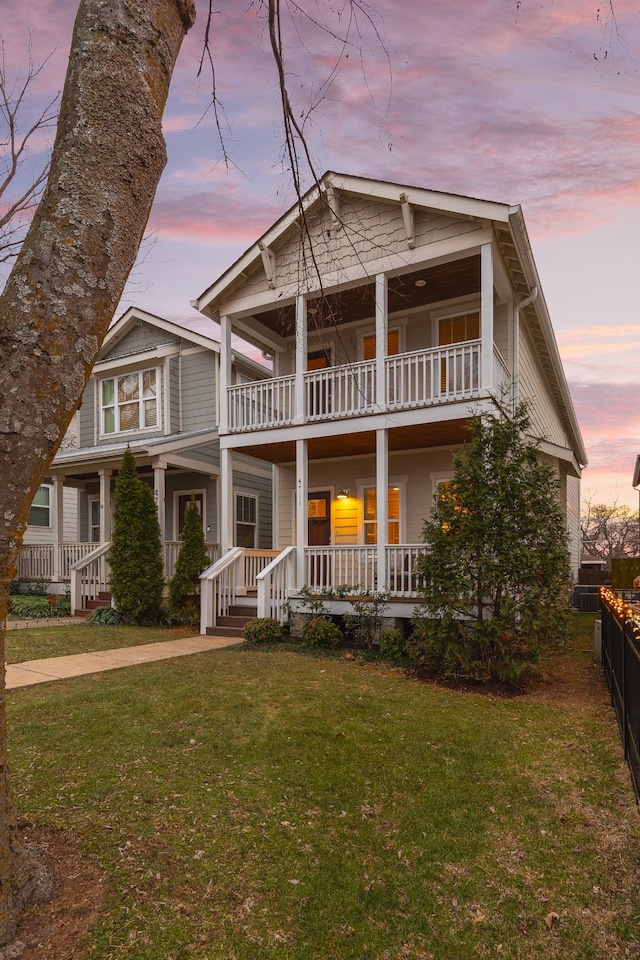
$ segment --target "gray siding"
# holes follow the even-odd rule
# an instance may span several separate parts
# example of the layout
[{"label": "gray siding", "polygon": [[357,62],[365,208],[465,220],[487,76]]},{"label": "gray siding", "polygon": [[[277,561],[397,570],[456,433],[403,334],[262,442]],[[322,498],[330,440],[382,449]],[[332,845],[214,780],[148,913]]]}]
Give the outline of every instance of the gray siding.
[{"label": "gray siding", "polygon": [[109,360],[127,358],[134,354],[153,349],[160,345],[172,343],[179,344],[179,339],[174,335],[142,321],[139,325],[134,326],[126,336],[111,348],[109,352],[101,356],[101,360]]},{"label": "gray siding", "polygon": [[234,490],[250,492],[258,497],[258,515],[257,548],[271,549],[273,542],[272,519],[272,484],[270,467],[268,476],[260,476],[253,473],[244,473],[240,463],[233,473],[233,480]]},{"label": "gray siding", "polygon": [[181,358],[182,368],[181,374],[182,390],[182,431],[188,432],[217,426],[215,370],[215,355],[210,351],[203,351],[187,355]]},{"label": "gray siding", "polygon": [[170,401],[170,433],[178,433],[181,429],[181,413],[180,390],[180,362],[178,358],[171,357],[169,361],[169,379]]}]

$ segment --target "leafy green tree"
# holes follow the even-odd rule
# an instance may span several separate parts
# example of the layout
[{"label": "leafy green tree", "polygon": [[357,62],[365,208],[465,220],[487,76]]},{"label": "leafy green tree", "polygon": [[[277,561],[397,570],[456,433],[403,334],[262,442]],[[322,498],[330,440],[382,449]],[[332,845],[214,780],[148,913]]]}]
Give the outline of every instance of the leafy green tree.
[{"label": "leafy green tree", "polygon": [[185,623],[198,624],[200,616],[200,574],[211,564],[206,546],[200,512],[193,496],[185,511],[183,530],[180,537],[181,545],[175,567],[174,575],[169,584],[169,610],[173,616]]},{"label": "leafy green tree", "polygon": [[544,648],[565,642],[568,623],[570,578],[564,518],[560,506],[558,481],[552,469],[542,461],[538,448],[525,438],[532,427],[526,406],[520,403],[513,416],[485,414],[471,418],[470,440],[454,458],[453,479],[437,493],[432,517],[424,524],[424,539],[428,549],[418,564],[422,601],[414,619],[412,653],[422,666],[440,676],[517,682],[527,670],[537,667]]},{"label": "leafy green tree", "polygon": [[135,623],[153,622],[159,618],[164,586],[163,563],[163,551],[156,508],[151,488],[137,477],[134,453],[127,447],[115,485],[114,510],[114,527],[108,559],[111,569],[111,590],[116,610]]}]

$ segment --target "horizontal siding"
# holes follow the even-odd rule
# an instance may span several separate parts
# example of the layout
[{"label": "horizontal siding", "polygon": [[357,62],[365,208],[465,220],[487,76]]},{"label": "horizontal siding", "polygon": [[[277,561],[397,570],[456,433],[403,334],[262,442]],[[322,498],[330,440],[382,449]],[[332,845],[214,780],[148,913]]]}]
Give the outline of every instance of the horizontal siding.
[{"label": "horizontal siding", "polygon": [[543,438],[560,446],[568,446],[567,437],[548,386],[533,344],[526,327],[522,323],[520,338],[520,362],[519,366],[520,392],[521,400],[529,402],[531,419],[534,432]]},{"label": "horizontal siding", "polygon": [[180,433],[181,423],[180,380],[180,360],[174,356],[169,359],[169,379],[170,401],[170,433]]},{"label": "horizontal siding", "polygon": [[215,357],[211,351],[204,350],[183,356],[181,361],[182,365],[181,377],[182,387],[182,432],[188,432],[201,429],[217,427],[215,393]]},{"label": "horizontal siding", "polygon": [[246,473],[239,469],[233,469],[233,485],[235,491],[248,493],[258,497],[258,518],[257,547],[264,549],[272,549],[273,535],[272,522],[273,512],[272,508],[273,504],[271,471],[267,477]]},{"label": "horizontal siding", "polygon": [[157,346],[180,342],[178,338],[163,330],[148,323],[143,322],[133,327],[126,336],[115,345],[110,351],[101,356],[100,360],[109,360],[127,358],[131,355],[156,348]]}]

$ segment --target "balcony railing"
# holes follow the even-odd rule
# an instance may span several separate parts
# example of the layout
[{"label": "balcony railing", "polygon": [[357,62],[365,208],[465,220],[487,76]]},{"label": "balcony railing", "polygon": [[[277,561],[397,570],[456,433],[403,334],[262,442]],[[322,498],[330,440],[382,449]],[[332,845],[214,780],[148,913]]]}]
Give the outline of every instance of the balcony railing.
[{"label": "balcony railing", "polygon": [[[502,383],[511,381],[509,371],[497,347],[493,347],[492,384],[483,384],[481,374],[481,340],[475,340],[444,347],[425,349],[387,357],[385,361],[385,382],[384,407],[385,411],[396,411],[477,398],[483,389],[498,389]],[[304,373],[304,423],[340,419],[381,412],[377,402],[377,377],[375,361],[363,361]],[[289,376],[229,387],[229,429],[231,433],[264,430],[293,424],[297,419],[294,376]]]}]

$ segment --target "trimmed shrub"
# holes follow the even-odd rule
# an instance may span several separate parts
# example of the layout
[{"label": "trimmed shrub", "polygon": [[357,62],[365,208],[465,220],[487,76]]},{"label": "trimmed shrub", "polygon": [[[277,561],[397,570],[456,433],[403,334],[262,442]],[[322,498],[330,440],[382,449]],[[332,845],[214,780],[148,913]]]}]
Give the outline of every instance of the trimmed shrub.
[{"label": "trimmed shrub", "polygon": [[303,630],[302,637],[302,642],[307,645],[316,647],[335,648],[342,642],[344,638],[342,633],[338,626],[332,621],[322,617],[313,617],[306,624]]},{"label": "trimmed shrub", "polygon": [[284,638],[284,631],[279,621],[273,618],[265,617],[263,618],[256,618],[248,622],[244,629],[244,637],[247,642],[262,644],[276,643],[281,642]]},{"label": "trimmed shrub", "polygon": [[201,515],[193,495],[185,511],[183,530],[180,537],[181,545],[175,567],[174,575],[169,584],[168,606],[172,618],[177,622],[193,625],[197,625],[200,620],[200,575],[210,564],[203,531]]},{"label": "trimmed shrub", "polygon": [[113,536],[108,558],[111,569],[111,591],[115,606],[125,618],[134,623],[156,622],[160,615],[162,596],[164,587],[163,554],[157,510],[150,487],[138,478],[133,453],[127,448],[115,485]]}]

